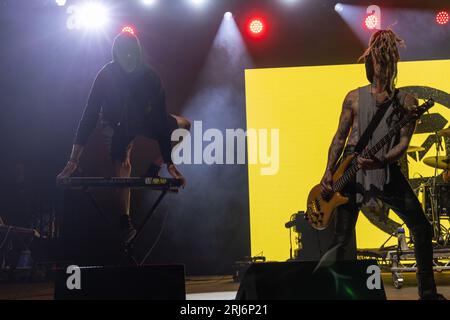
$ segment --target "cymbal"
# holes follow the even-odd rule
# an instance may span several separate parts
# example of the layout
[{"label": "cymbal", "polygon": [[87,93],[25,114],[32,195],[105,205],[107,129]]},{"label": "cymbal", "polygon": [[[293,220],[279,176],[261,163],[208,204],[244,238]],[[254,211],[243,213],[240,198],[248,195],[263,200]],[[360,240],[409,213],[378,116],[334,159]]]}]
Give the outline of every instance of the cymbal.
[{"label": "cymbal", "polygon": [[417,152],[424,151],[425,149],[424,147],[414,146],[409,146],[407,150],[407,153]]},{"label": "cymbal", "polygon": [[424,158],[423,161],[425,164],[434,168],[435,167],[440,168],[438,169],[449,170],[450,168],[450,156],[442,156],[436,157],[438,156],[435,156],[431,157]]},{"label": "cymbal", "polygon": [[450,137],[450,128],[445,128],[447,129],[443,129],[437,132],[439,136],[448,137]]}]

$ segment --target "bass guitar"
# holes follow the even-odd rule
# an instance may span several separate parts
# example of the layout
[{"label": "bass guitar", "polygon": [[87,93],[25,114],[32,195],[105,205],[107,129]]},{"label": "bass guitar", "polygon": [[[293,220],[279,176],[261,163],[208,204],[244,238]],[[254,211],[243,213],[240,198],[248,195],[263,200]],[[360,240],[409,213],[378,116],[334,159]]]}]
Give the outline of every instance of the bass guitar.
[{"label": "bass guitar", "polygon": [[[327,194],[322,194],[320,183],[313,187],[310,192],[307,199],[307,208],[305,217],[313,228],[320,230],[326,229],[329,225],[332,219],[335,209],[339,206],[349,202],[348,198],[340,193],[344,188],[354,177],[358,171],[359,167],[356,160],[358,154],[352,154],[345,157],[333,174],[332,191]],[[365,158],[371,158],[379,152],[406,124],[417,120],[434,105],[433,99],[429,99],[424,103],[416,108],[411,114],[405,116],[390,129],[387,134],[370,149],[366,149],[360,154]]]}]

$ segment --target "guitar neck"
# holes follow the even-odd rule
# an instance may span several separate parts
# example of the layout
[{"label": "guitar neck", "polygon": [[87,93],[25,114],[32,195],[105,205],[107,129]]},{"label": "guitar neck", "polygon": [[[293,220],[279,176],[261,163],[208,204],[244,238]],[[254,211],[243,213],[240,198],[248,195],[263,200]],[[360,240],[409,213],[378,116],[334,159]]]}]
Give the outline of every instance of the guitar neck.
[{"label": "guitar neck", "polygon": [[[377,154],[386,144],[388,144],[401,128],[402,128],[413,119],[405,116],[389,130],[387,134],[381,139],[370,149],[366,151],[363,151],[362,156],[365,158],[370,158]],[[333,188],[333,192],[338,192],[342,190],[355,176],[359,169],[355,158],[342,176],[334,183]]]}]

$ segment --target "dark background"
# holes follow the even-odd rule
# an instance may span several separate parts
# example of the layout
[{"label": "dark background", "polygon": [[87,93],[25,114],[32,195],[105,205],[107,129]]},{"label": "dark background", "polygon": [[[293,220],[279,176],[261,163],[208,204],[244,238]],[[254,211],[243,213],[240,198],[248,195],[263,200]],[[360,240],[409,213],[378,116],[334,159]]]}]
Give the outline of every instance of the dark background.
[{"label": "dark background", "polygon": [[[244,67],[257,68],[354,63],[364,50],[370,32],[366,31],[364,43],[334,10],[335,1],[305,0],[289,6],[277,0],[260,1],[213,0],[205,8],[194,8],[185,0],[164,0],[153,8],[147,8],[138,1],[102,1],[114,5],[113,18],[104,33],[87,33],[66,29],[66,8],[57,7],[51,0],[2,0],[0,7],[0,214],[9,224],[40,228],[41,234],[58,239],[62,231],[72,229],[70,224],[63,224],[65,214],[70,211],[72,220],[81,224],[80,234],[89,233],[80,251],[105,252],[108,244],[105,227],[97,229],[91,227],[97,223],[77,218],[77,211],[94,215],[80,195],[65,195],[55,187],[55,176],[64,166],[69,154],[74,131],[82,112],[92,82],[99,69],[110,60],[111,41],[124,24],[134,25],[145,49],[147,61],[159,72],[166,88],[169,112],[187,116],[191,121],[202,120],[204,128],[245,128]],[[153,218],[138,245],[138,254],[143,255],[145,249],[153,244],[167,214],[162,236],[147,262],[153,263],[185,263],[189,274],[223,274],[231,272],[233,262],[250,254],[250,244],[247,169],[245,165],[180,166],[188,181],[188,187],[179,194],[169,196]],[[402,60],[448,59],[450,55],[450,24],[443,27],[435,24],[434,15],[438,9],[450,9],[450,1],[378,1],[386,21],[383,26],[397,22],[392,28],[407,42],[407,49],[402,51]],[[225,11],[232,11],[250,55],[231,68],[229,55],[212,46]],[[82,166],[86,174],[101,175],[108,171],[105,150],[94,133],[83,158]],[[138,140],[133,155],[135,176],[143,173],[145,166],[157,153],[156,143]],[[263,16],[269,27],[263,39],[252,39],[245,30],[248,19],[254,15]],[[140,222],[154,194],[140,191],[133,195],[133,213],[136,224]],[[98,194],[106,208],[114,204],[110,194]],[[374,3],[363,1],[342,1],[363,6]],[[56,228],[47,228],[52,217],[56,217]],[[234,95],[222,95],[231,88]]]}]

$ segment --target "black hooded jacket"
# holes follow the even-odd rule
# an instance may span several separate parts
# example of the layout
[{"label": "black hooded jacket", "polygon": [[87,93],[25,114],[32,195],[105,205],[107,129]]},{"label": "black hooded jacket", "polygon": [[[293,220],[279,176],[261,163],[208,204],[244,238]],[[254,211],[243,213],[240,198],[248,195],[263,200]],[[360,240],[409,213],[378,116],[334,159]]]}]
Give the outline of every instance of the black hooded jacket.
[{"label": "black hooded jacket", "polygon": [[113,61],[105,65],[98,74],[92,86],[90,94],[81,119],[78,126],[74,140],[74,144],[85,145],[89,136],[95,128],[100,114],[102,125],[114,128],[115,134],[121,134],[129,136],[134,136],[144,132],[147,126],[153,126],[152,131],[157,133],[157,138],[163,158],[166,163],[171,163],[171,144],[168,124],[164,89],[160,79],[156,72],[142,63],[135,71],[129,74],[125,73],[118,63],[114,61],[114,46],[113,49]]}]

